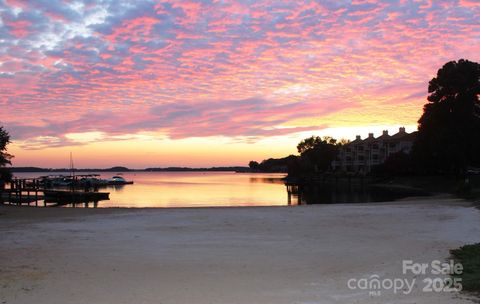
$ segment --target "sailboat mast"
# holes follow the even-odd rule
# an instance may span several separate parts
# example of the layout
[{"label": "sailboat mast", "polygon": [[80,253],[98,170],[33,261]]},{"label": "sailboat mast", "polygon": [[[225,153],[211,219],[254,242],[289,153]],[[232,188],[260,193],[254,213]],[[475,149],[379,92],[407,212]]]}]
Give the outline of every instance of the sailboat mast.
[{"label": "sailboat mast", "polygon": [[74,179],[75,174],[74,171],[74,165],[73,161],[72,152],[70,152],[70,171],[72,179]]}]

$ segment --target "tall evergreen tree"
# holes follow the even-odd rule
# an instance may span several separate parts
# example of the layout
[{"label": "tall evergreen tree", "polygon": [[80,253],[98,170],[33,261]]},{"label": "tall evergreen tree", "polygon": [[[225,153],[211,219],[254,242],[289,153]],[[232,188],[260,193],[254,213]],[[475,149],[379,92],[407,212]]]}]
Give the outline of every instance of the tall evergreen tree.
[{"label": "tall evergreen tree", "polygon": [[419,121],[419,131],[413,150],[413,154],[418,166],[427,171],[433,172],[462,173],[469,166],[480,166],[480,104],[479,100],[480,88],[480,64],[462,59],[457,62],[453,61],[447,63],[437,72],[437,76],[429,82],[428,93],[428,103],[424,105],[424,112]]}]

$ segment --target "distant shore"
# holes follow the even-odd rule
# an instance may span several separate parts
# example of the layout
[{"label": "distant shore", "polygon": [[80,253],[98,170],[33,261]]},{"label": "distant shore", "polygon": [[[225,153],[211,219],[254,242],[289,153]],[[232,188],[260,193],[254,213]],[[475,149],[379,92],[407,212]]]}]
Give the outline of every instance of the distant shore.
[{"label": "distant shore", "polygon": [[374,297],[366,290],[352,290],[347,287],[348,280],[378,275],[383,278],[402,277],[402,260],[425,262],[448,259],[449,249],[480,241],[480,211],[466,201],[449,198],[430,197],[423,199],[408,199],[397,202],[347,205],[343,204],[290,207],[151,209],[111,209],[0,207],[0,270],[0,303],[166,303],[260,303],[264,304],[309,303],[382,303],[388,302],[445,303],[470,303],[464,294],[453,293],[424,293],[421,280],[409,295],[385,291]]},{"label": "distant shore", "polygon": [[[156,167],[140,169],[133,169],[125,167],[115,166],[117,167],[105,168],[75,168],[74,171],[77,172],[199,172],[203,171],[208,172],[253,172],[250,168],[241,166],[215,167],[194,168],[188,167]],[[10,167],[11,172],[17,173],[24,172],[43,172],[47,173],[64,172],[69,172],[73,169],[65,168],[51,168],[29,167]]]}]

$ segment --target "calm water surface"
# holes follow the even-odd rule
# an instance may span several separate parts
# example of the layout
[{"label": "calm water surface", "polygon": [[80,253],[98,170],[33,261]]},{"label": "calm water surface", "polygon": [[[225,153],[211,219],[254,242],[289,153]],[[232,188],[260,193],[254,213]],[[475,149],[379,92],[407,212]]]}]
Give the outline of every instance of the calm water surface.
[{"label": "calm water surface", "polygon": [[[293,192],[290,198],[283,180],[284,174],[253,173],[215,172],[129,172],[121,175],[127,180],[134,180],[134,185],[114,186],[98,189],[110,193],[110,200],[100,201],[97,205],[91,203],[87,206],[102,207],[204,207],[227,206],[277,206],[315,204],[350,203],[359,203],[392,201],[404,197],[421,195],[419,193],[406,191],[395,191],[350,183],[328,183],[311,186],[304,185],[300,192]],[[45,175],[45,173],[18,173],[14,175],[19,178],[33,178]],[[101,178],[111,178],[115,173],[101,173]],[[76,174],[88,174],[88,172],[80,172]],[[63,175],[70,175],[66,171]]]},{"label": "calm water surface", "polygon": [[[225,172],[131,172],[121,174],[127,180],[134,180],[134,185],[114,186],[99,189],[110,193],[110,200],[98,202],[98,207],[190,207],[221,206],[279,206],[288,204],[286,188],[282,180],[285,174],[261,174]],[[43,173],[16,173],[15,176],[19,178],[34,178],[47,174]],[[100,178],[111,178],[115,173],[100,173]],[[76,174],[88,174],[83,171]]]}]

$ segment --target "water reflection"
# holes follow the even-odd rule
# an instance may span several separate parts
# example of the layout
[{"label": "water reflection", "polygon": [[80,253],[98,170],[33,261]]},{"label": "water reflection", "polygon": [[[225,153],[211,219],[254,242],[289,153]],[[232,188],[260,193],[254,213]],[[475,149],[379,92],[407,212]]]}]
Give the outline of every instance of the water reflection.
[{"label": "water reflection", "polygon": [[[278,206],[314,204],[355,203],[389,201],[416,194],[409,193],[404,191],[398,192],[380,188],[374,188],[361,183],[346,182],[321,183],[314,185],[286,185],[284,181],[285,174],[238,173],[230,172],[131,172],[122,174],[125,179],[134,181],[134,185],[118,185],[105,187],[101,191],[110,193],[110,200],[105,201],[75,204],[66,206],[103,207],[202,207],[225,206]],[[35,178],[46,173],[18,173],[17,178]],[[114,173],[102,173],[100,178],[111,178]]]},{"label": "water reflection", "polygon": [[388,188],[362,183],[353,183],[345,182],[341,183],[331,182],[323,182],[323,183],[300,185],[286,184],[289,205],[329,204],[361,203],[394,201],[395,200],[411,196],[422,196],[427,194],[419,191],[404,189],[396,189]]},{"label": "water reflection", "polygon": [[65,202],[51,201],[45,200],[44,203],[43,207],[68,207],[75,208],[79,207],[84,208],[95,208],[99,207],[99,203],[103,202],[104,201],[98,202],[100,201],[80,201],[74,202],[68,201],[70,202]]},{"label": "water reflection", "polygon": [[[196,207],[219,206],[287,206],[287,197],[282,179],[285,174],[258,174],[226,172],[131,172],[122,174],[125,179],[134,181],[134,185],[110,186],[101,190],[110,193],[110,200],[98,202],[98,207]],[[31,177],[37,177],[46,173],[22,173],[15,175],[20,178]],[[102,173],[100,178],[111,178],[114,173]]]},{"label": "water reflection", "polygon": [[260,183],[277,184],[285,184],[285,182],[283,176],[281,177],[250,177],[250,182],[253,183]]}]

